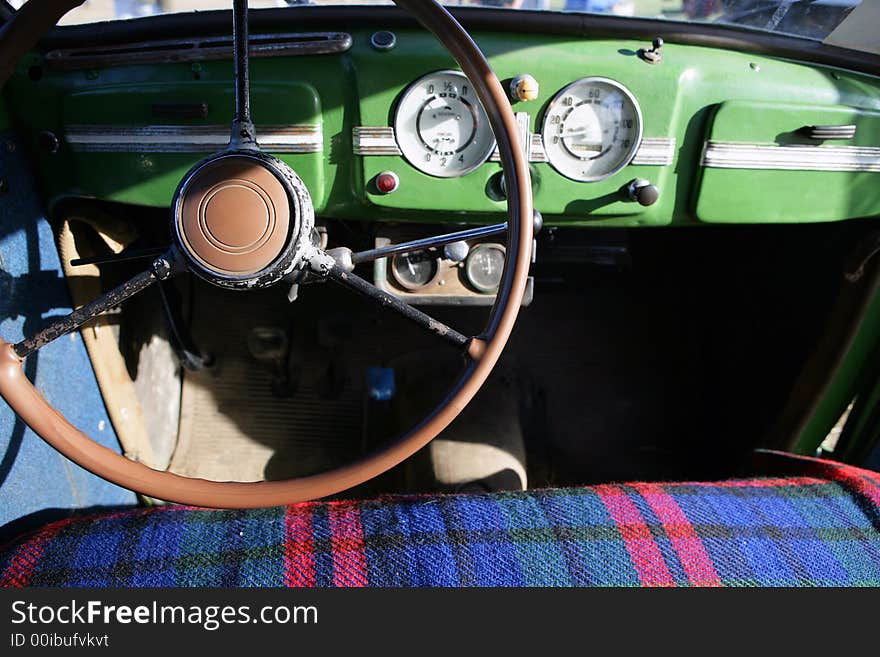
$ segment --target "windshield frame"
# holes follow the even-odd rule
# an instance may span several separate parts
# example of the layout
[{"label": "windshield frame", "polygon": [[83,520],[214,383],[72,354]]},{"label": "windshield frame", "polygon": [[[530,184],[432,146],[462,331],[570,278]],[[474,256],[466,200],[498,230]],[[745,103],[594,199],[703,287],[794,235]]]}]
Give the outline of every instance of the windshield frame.
[{"label": "windshield frame", "polygon": [[[880,55],[826,44],[811,38],[722,23],[706,23],[579,12],[494,8],[471,6],[449,6],[448,10],[470,31],[486,31],[556,35],[586,40],[616,38],[650,41],[660,35],[666,42],[736,50],[853,70],[877,77],[880,73]],[[57,26],[40,41],[44,49],[77,47],[86,44],[93,46],[169,38],[183,38],[201,35],[227,34],[231,23],[231,9],[183,12],[82,24]],[[379,24],[388,29],[414,29],[418,23],[401,8],[391,5],[301,5],[278,8],[250,9],[249,20],[253,32],[303,31],[324,28],[330,23],[337,29],[356,30],[370,24]],[[1,9],[15,12],[5,0],[0,0]]]}]

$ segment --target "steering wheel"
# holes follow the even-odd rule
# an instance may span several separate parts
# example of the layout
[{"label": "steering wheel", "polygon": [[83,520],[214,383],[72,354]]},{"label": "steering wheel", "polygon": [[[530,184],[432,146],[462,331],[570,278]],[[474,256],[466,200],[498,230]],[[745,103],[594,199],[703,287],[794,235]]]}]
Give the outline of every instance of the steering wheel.
[{"label": "steering wheel", "polygon": [[[461,67],[485,108],[499,148],[507,192],[508,221],[506,259],[502,281],[484,333],[469,338],[355,275],[350,250],[328,252],[319,248],[314,227],[314,212],[308,190],[294,171],[282,161],[259,150],[249,108],[247,0],[233,0],[235,116],[228,148],[199,162],[188,172],[176,191],[171,209],[172,246],[143,272],[15,345],[0,341],[0,394],[34,432],[72,461],[96,475],[121,486],[162,500],[199,506],[241,508],[281,505],[324,497],[358,485],[390,469],[427,444],[457,417],[488,378],[507,342],[521,305],[529,269],[533,229],[533,210],[529,169],[518,139],[518,128],[506,94],[483,54],[460,24],[434,0],[394,0],[436,36]],[[408,432],[353,463],[315,475],[283,481],[219,482],[191,478],[149,468],[93,441],[54,409],[26,378],[21,365],[28,355],[151,285],[188,272],[219,286],[247,291],[285,282],[330,280],[373,299],[459,348],[467,361],[462,373],[440,404]],[[39,6],[30,0],[0,33],[0,54],[21,55],[70,8],[82,0],[48,0]]]}]

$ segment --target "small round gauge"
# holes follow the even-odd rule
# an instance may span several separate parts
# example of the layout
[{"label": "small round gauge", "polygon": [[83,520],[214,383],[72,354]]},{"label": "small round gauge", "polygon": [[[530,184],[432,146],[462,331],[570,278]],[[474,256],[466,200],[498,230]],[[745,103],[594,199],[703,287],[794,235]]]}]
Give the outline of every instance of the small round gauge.
[{"label": "small round gauge", "polygon": [[438,275],[438,262],[434,253],[427,251],[419,251],[417,252],[397,254],[391,259],[391,270],[396,281],[407,290],[416,290],[424,288],[432,282]]},{"label": "small round gauge", "polygon": [[413,83],[400,99],[395,116],[395,131],[398,144],[404,157],[415,167],[425,173],[439,177],[457,177],[474,170],[488,159],[495,147],[495,140],[487,117],[465,75],[455,71],[441,71],[426,76]]},{"label": "small round gauge", "polygon": [[492,293],[496,292],[501,282],[506,256],[505,247],[499,244],[491,243],[484,243],[476,246],[472,249],[465,263],[465,273],[468,283],[477,290],[484,293]]},{"label": "small round gauge", "polygon": [[606,78],[590,77],[576,81],[564,88],[554,97],[545,113],[542,134],[545,152],[550,163],[560,174],[576,181],[589,182],[603,179],[619,171],[633,159],[642,139],[642,115],[637,101],[630,91],[615,81]]}]

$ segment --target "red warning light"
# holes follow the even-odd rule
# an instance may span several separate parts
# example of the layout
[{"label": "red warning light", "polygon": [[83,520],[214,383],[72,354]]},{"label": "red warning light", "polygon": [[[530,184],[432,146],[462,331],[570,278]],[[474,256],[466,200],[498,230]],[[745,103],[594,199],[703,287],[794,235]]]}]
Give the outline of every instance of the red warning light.
[{"label": "red warning light", "polygon": [[376,186],[379,192],[383,194],[388,194],[396,191],[399,185],[399,179],[396,174],[390,171],[385,171],[378,175],[375,180]]}]

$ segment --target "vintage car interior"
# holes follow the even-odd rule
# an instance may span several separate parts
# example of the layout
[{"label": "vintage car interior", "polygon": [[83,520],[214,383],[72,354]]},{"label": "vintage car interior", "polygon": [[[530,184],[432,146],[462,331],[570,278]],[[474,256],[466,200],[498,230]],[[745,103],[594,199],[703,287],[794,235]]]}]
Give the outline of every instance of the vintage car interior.
[{"label": "vintage car interior", "polygon": [[[22,565],[23,546],[74,531],[52,559],[79,551],[117,512],[134,531],[157,532],[176,513],[214,513],[221,524],[262,518],[298,546],[292,528],[314,510],[347,531],[351,508],[363,539],[382,508],[414,525],[431,500],[474,500],[473,518],[505,532],[534,522],[526,505],[505,521],[476,508],[478,500],[552,500],[557,491],[595,492],[618,528],[630,526],[607,500],[630,494],[651,532],[668,532],[684,570],[669,569],[674,583],[880,583],[878,396],[880,201],[880,50],[877,3],[770,2],[672,3],[614,3],[608,14],[579,2],[476,2],[447,7],[423,0],[388,3],[212,3],[206,12],[162,9],[154,16],[99,21],[93,0],[30,0],[19,9],[6,6],[0,40],[1,356],[0,525],[9,544],[4,583],[79,583],[69,568]],[[610,488],[622,482],[697,482],[721,492],[742,481],[741,504],[760,504],[759,481],[783,487],[779,499],[832,500],[864,563],[764,580],[756,566],[728,578],[709,538],[704,542],[719,579],[695,580],[649,488]],[[445,583],[438,579],[384,580],[368,551],[361,581],[346,569],[273,583]],[[628,579],[486,579],[476,576],[451,583],[627,583]],[[138,585],[114,571],[79,567],[77,576],[92,584]],[[197,575],[170,583],[254,583],[241,570],[227,579]],[[753,523],[772,538],[790,526],[773,514]],[[662,583],[646,577],[626,531],[620,530],[639,583]],[[797,522],[815,531],[809,507]],[[814,492],[829,480],[833,496]]]}]

